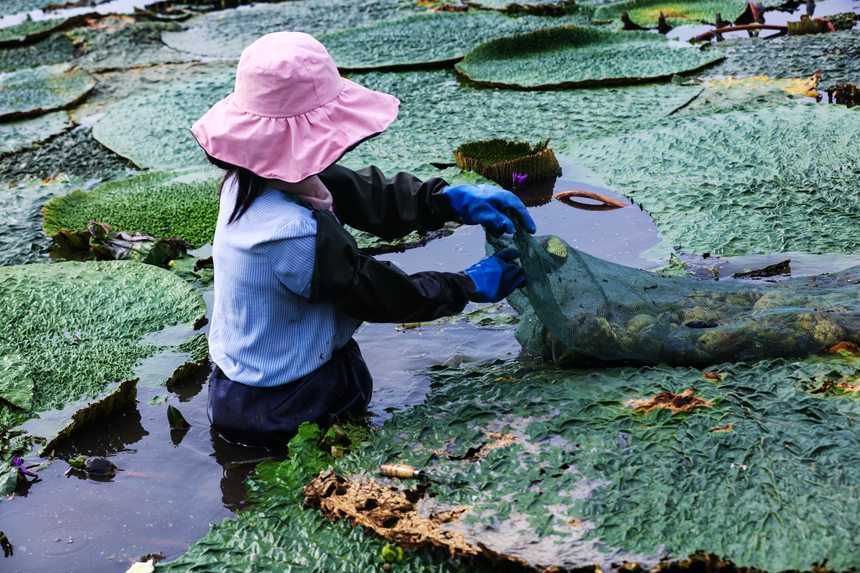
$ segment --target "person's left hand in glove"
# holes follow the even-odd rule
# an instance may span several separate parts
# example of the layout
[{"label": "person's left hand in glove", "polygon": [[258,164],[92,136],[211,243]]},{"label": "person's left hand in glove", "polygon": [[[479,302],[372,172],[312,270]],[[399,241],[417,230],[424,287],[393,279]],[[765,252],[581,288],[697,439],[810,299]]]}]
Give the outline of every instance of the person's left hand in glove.
[{"label": "person's left hand in glove", "polygon": [[483,184],[479,185],[467,184],[445,187],[440,193],[447,197],[452,208],[464,224],[481,224],[492,234],[497,236],[503,233],[515,233],[514,223],[504,210],[515,210],[529,233],[535,233],[536,225],[521,200],[513,193],[493,185]]}]

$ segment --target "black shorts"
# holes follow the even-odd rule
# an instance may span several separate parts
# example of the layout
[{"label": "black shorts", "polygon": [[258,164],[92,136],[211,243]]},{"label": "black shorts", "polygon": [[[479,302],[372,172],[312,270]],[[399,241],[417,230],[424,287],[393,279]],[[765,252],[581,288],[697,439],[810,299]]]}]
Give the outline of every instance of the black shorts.
[{"label": "black shorts", "polygon": [[372,392],[372,378],[356,342],[351,340],[343,348],[335,352],[330,361],[298,380],[275,387],[254,387],[229,380],[217,365],[209,378],[208,410],[210,421],[223,438],[231,442],[250,446],[281,450],[296,433],[299,425],[304,422],[315,422],[324,427],[333,423],[338,417],[363,411],[369,403]]}]

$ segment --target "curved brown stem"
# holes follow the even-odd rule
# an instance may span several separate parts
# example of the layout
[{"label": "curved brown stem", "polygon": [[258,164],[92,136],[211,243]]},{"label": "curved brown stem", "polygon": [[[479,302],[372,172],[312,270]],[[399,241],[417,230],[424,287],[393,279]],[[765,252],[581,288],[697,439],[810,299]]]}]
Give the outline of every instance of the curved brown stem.
[{"label": "curved brown stem", "polygon": [[688,41],[693,42],[709,40],[716,35],[729,32],[749,30],[777,30],[786,33],[788,28],[782,25],[760,24],[748,24],[744,25],[740,25],[721,27],[701,34],[692,38]]},{"label": "curved brown stem", "polygon": [[560,200],[570,200],[573,198],[585,198],[601,202],[608,206],[619,208],[629,207],[629,206],[614,199],[592,192],[577,190],[569,190],[557,193],[553,195],[553,198]]}]

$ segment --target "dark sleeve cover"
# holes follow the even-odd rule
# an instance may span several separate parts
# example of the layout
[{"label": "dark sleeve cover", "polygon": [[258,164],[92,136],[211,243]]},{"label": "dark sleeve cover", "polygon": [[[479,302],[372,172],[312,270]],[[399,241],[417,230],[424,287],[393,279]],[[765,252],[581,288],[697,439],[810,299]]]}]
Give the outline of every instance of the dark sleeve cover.
[{"label": "dark sleeve cover", "polygon": [[333,196],[336,214],[343,223],[360,230],[368,232],[385,240],[391,240],[402,237],[413,231],[426,232],[437,230],[449,221],[456,221],[457,217],[446,198],[438,193],[449,184],[441,178],[433,178],[423,181],[407,173],[399,173],[388,180],[376,166],[356,171],[334,164],[318,175]]},{"label": "dark sleeve cover", "polygon": [[468,301],[468,294],[474,288],[471,279],[462,274],[442,272],[423,272],[409,275],[391,263],[380,261],[360,252],[353,238],[330,212],[315,211],[317,226],[315,256],[310,297],[311,302],[332,301],[342,311],[358,319],[370,322],[410,322],[425,321],[459,313]]}]

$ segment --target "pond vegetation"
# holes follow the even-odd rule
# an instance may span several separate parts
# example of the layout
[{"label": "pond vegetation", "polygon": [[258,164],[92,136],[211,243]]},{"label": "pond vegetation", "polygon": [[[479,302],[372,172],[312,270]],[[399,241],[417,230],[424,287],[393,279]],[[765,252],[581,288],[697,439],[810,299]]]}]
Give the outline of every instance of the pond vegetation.
[{"label": "pond vegetation", "polygon": [[[746,3],[741,0],[438,0],[296,0],[253,4],[215,0],[73,2],[6,0],[0,8],[0,487],[0,543],[11,571],[125,571],[135,560],[146,571],[680,571],[839,571],[859,568],[860,322],[860,258],[860,109],[854,107],[860,76],[860,4],[855,0]],[[531,286],[498,306],[470,307],[458,317],[426,323],[364,326],[357,334],[378,384],[368,418],[330,429],[304,425],[284,457],[231,447],[209,432],[202,381],[207,371],[205,315],[212,298],[211,247],[218,207],[219,172],[208,165],[188,128],[208,107],[232,91],[236,61],[243,47],[264,33],[285,29],[307,31],[327,45],[344,75],[401,100],[400,115],[388,131],[348,152],[341,163],[461,182],[491,179],[524,195],[545,237],[530,243],[518,236]],[[452,270],[492,248],[479,230],[453,225],[435,234],[387,242],[355,230],[359,246],[409,270]],[[394,461],[424,471],[425,481],[383,477],[378,467]],[[801,15],[810,15],[816,34],[788,34]],[[159,258],[147,255],[164,242],[178,248]],[[583,201],[550,201],[558,191]]]}]

